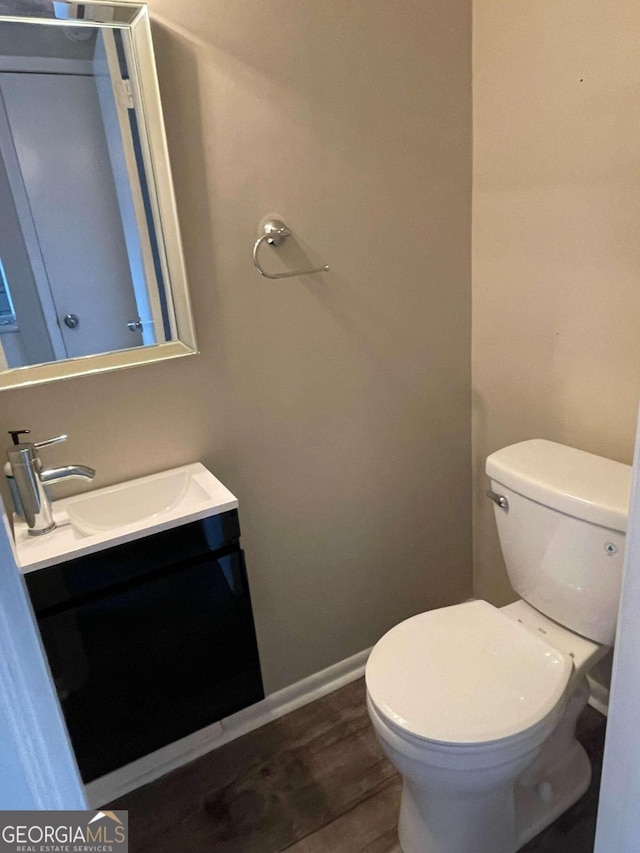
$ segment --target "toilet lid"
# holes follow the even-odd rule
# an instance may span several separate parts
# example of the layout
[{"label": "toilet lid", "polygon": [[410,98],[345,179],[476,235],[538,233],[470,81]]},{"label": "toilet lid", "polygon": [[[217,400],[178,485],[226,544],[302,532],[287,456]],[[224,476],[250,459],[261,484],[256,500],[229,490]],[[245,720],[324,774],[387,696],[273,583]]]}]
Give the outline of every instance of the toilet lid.
[{"label": "toilet lid", "polygon": [[366,682],[369,695],[377,709],[393,723],[415,736],[445,743],[471,744],[499,740],[526,730],[542,720],[558,703],[569,680],[573,665],[569,657],[485,601],[473,601],[420,614],[394,626],[374,647],[366,666]]}]

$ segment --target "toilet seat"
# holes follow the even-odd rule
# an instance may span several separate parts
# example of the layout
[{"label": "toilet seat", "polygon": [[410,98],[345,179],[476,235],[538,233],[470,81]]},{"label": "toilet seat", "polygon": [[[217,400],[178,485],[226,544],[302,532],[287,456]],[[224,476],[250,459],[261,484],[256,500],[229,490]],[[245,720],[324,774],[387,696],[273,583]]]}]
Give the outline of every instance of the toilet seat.
[{"label": "toilet seat", "polygon": [[396,728],[415,738],[443,744],[460,745],[486,744],[514,737],[539,724],[556,708],[569,682],[572,671],[572,661],[568,654],[555,648],[485,601],[473,601],[420,614],[394,626],[374,647],[366,667],[366,683],[370,700],[379,712]]}]

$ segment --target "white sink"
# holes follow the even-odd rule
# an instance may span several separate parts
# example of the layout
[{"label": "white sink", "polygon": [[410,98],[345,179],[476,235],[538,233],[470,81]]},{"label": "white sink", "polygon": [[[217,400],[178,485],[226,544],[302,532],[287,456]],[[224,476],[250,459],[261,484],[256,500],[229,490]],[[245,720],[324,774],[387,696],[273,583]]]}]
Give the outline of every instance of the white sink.
[{"label": "white sink", "polygon": [[15,521],[14,532],[19,565],[24,573],[43,568],[96,551],[236,508],[238,503],[233,494],[200,463],[195,463],[53,502],[52,507],[57,527],[50,533],[37,537],[29,536],[26,523]]},{"label": "white sink", "polygon": [[147,478],[121,484],[68,500],[65,506],[71,526],[81,535],[89,536],[149,519],[157,518],[174,510],[183,504],[189,506],[207,500],[207,493],[189,471],[180,470],[166,472]]}]

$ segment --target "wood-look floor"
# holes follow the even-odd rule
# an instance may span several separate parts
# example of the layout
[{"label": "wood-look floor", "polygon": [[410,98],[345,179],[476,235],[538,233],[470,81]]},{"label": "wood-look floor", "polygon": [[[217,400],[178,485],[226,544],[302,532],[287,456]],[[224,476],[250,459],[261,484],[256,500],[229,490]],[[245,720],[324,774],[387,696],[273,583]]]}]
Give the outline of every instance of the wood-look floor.
[{"label": "wood-look floor", "polygon": [[[109,808],[129,809],[130,853],[295,853],[400,853],[396,830],[401,785],[399,778],[378,745],[368,719],[362,679],[335,692],[225,746],[112,803]],[[578,733],[594,764],[594,777],[588,793],[553,825],[523,848],[522,853],[588,853],[592,852],[604,734],[604,718],[588,707],[580,721]]]}]

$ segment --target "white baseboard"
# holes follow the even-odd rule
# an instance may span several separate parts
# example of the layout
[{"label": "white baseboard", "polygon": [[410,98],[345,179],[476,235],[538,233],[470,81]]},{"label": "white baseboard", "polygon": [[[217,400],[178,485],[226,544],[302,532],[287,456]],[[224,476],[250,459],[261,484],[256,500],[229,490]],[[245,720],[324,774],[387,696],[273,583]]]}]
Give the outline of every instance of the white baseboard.
[{"label": "white baseboard", "polygon": [[609,688],[593,678],[587,675],[587,680],[589,685],[590,691],[589,705],[590,705],[605,716],[608,716],[610,692]]},{"label": "white baseboard", "polygon": [[86,797],[91,808],[102,806],[229,742],[321,697],[363,676],[367,659],[371,649],[365,649],[357,654],[308,677],[221,721],[213,724],[91,782],[86,787]]}]

